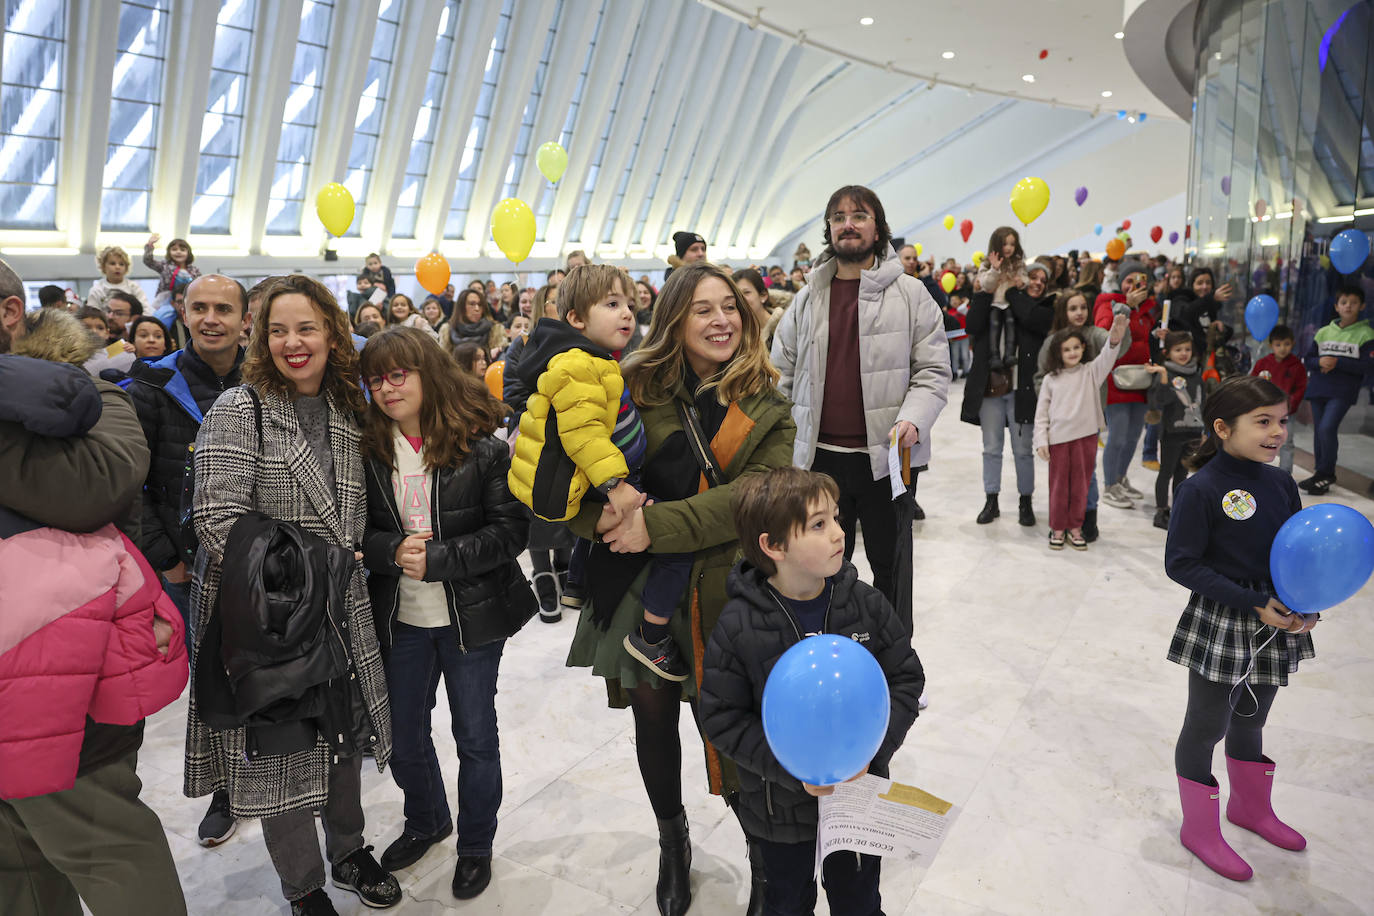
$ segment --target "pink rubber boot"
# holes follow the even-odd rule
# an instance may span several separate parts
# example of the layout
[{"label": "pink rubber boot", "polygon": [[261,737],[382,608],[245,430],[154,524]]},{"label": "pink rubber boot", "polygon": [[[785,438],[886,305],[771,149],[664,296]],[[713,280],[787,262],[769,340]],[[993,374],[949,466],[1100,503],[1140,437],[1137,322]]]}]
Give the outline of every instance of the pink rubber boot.
[{"label": "pink rubber boot", "polygon": [[1227,818],[1234,824],[1255,832],[1274,845],[1298,852],[1306,847],[1306,840],[1301,834],[1278,819],[1271,808],[1271,790],[1275,767],[1274,762],[1265,756],[1259,763],[1237,760],[1227,756],[1227,764],[1231,793],[1227,807]]},{"label": "pink rubber boot", "polygon": [[1177,776],[1184,818],[1180,836],[1182,844],[1200,858],[1204,864],[1222,876],[1235,881],[1246,881],[1252,877],[1253,870],[1228,844],[1220,831],[1219,788],[1213,779],[1213,785],[1208,786]]}]

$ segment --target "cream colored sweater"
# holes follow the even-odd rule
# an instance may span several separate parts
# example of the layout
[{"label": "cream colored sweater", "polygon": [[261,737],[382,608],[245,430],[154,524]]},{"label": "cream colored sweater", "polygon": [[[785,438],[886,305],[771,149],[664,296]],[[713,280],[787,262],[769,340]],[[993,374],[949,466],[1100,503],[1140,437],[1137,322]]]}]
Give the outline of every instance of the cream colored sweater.
[{"label": "cream colored sweater", "polygon": [[1099,390],[1115,363],[1120,345],[1119,341],[1114,345],[1109,339],[1095,359],[1088,363],[1050,373],[1044,377],[1037,404],[1032,446],[1037,449],[1097,434],[1105,425]]}]

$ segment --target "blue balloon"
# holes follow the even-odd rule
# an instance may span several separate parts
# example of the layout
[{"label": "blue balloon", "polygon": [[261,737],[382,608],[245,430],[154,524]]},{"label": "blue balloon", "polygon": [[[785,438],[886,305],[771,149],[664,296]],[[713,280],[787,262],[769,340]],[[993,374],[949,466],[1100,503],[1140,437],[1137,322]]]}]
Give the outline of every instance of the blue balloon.
[{"label": "blue balloon", "polygon": [[1248,303],[1245,309],[1245,319],[1247,328],[1252,337],[1261,341],[1266,340],[1277,323],[1279,315],[1279,306],[1274,298],[1266,294],[1260,294],[1252,298]]},{"label": "blue balloon", "polygon": [[1287,520],[1276,536],[1271,549],[1270,566],[1272,580],[1279,598],[1287,608],[1306,614],[1318,612],[1346,601],[1361,589],[1374,571],[1374,524],[1354,508],[1339,504],[1319,504],[1302,509]]},{"label": "blue balloon", "polygon": [[1103,231],[1103,226],[1100,224],[1095,224],[1094,231],[1095,235],[1101,235]]},{"label": "blue balloon", "polygon": [[762,720],[768,744],[784,769],[803,782],[815,785],[833,785],[853,777],[871,762],[886,735],[890,714],[890,698],[884,673],[872,654],[852,639],[831,635],[817,635],[806,638],[783,653],[768,676],[762,699]]},{"label": "blue balloon", "polygon": [[1342,274],[1356,273],[1364,264],[1370,255],[1370,245],[1368,236],[1362,231],[1354,229],[1347,229],[1337,234],[1329,245],[1329,257],[1335,268]]}]

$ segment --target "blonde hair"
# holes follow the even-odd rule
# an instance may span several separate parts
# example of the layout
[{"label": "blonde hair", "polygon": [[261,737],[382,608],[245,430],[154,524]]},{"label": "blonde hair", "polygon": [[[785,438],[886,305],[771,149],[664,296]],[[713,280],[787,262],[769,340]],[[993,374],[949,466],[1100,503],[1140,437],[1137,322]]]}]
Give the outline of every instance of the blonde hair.
[{"label": "blonde hair", "polygon": [[242,370],[242,379],[260,391],[269,392],[289,402],[296,396],[295,386],[280,373],[270,351],[268,329],[275,300],[286,294],[300,294],[307,298],[320,316],[330,347],[321,389],[329,393],[340,407],[361,418],[365,405],[360,384],[359,356],[352,340],[347,317],[330,290],[316,279],[301,273],[273,278],[263,293],[263,301],[254,323]]},{"label": "blonde hair", "polygon": [[643,343],[622,364],[622,372],[634,401],[638,406],[655,406],[667,404],[685,380],[687,367],[683,338],[683,328],[690,313],[695,291],[702,280],[713,277],[725,283],[733,295],[742,326],[741,339],[734,353],[717,374],[704,380],[693,396],[713,389],[720,404],[726,404],[776,387],[780,375],[772,365],[763,342],[762,328],[752,310],[742,305],[743,297],[728,271],[708,262],[696,262],[675,269],[659,293],[649,331]]},{"label": "blonde hair", "polygon": [[103,273],[105,261],[114,255],[121,258],[127,266],[131,264],[129,256],[125,249],[119,246],[107,246],[99,251],[96,258],[98,267]]},{"label": "blonde hair", "polygon": [[604,264],[580,265],[568,273],[560,284],[556,301],[558,316],[565,322],[571,313],[586,323],[593,305],[612,294],[618,282],[622,296],[633,300],[637,290],[626,269]]}]

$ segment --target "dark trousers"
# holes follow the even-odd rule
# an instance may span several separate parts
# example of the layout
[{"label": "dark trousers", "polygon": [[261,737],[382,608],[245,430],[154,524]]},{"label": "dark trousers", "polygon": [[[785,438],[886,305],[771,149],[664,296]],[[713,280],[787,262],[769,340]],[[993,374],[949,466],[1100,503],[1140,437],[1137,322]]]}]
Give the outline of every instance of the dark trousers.
[{"label": "dark trousers", "polygon": [[1176,495],[1179,487],[1188,475],[1188,470],[1183,464],[1183,460],[1191,444],[1200,437],[1200,430],[1188,433],[1178,434],[1172,433],[1164,435],[1161,440],[1159,461],[1160,465],[1155,484],[1155,504],[1158,509],[1167,509],[1171,505],[1170,494]]},{"label": "dark trousers", "polygon": [[1176,772],[1185,778],[1205,785],[1211,785],[1212,759],[1216,744],[1225,739],[1227,756],[1237,760],[1257,762],[1262,759],[1262,730],[1278,689],[1273,685],[1235,686],[1210,681],[1189,670],[1187,712],[1175,749]]},{"label": "dark trousers", "polygon": [[[288,901],[295,901],[324,886],[326,878],[324,862],[321,858],[314,815],[307,807],[261,819],[264,842],[281,882],[283,894]],[[327,857],[331,864],[336,864],[363,847],[364,814],[361,801],[361,755],[341,759],[330,765],[327,780],[327,798],[320,817],[325,836]]]},{"label": "dark trousers", "polygon": [[855,548],[857,527],[861,526],[864,532],[866,556],[873,571],[873,586],[887,598],[910,633],[912,629],[912,530],[915,500],[909,489],[898,499],[893,500],[889,478],[873,479],[869,456],[865,453],[843,453],[817,449],[811,469],[834,477],[840,492],[839,513],[846,540],[844,557],[851,560]]},{"label": "dark trousers", "polygon": [[570,558],[568,548],[556,548],[550,549],[530,547],[529,552],[534,573],[533,583],[540,602],[541,609],[551,611],[559,607],[559,591],[567,577]]},{"label": "dark trousers", "polygon": [[[671,619],[686,591],[694,559],[694,554],[653,554],[641,596],[646,611],[660,617]],[[586,569],[592,542],[579,537],[572,550],[568,565],[567,579],[568,585],[584,589]]]},{"label": "dark trousers", "polygon": [[1089,489],[1096,463],[1097,437],[1095,433],[1085,437],[1049,446],[1049,501],[1050,529],[1057,531],[1077,530],[1083,525]]},{"label": "dark trousers", "polygon": [[491,855],[503,790],[495,696],[504,639],[462,652],[452,627],[422,628],[396,622],[393,643],[385,657],[392,718],[393,748],[391,763],[393,777],[404,794],[405,831],[416,836],[429,837],[441,832],[452,822],[445,783],[431,735],[431,719],[441,675],[445,685],[459,761],[457,839],[458,855]]},{"label": "dark trousers", "polygon": [[1308,398],[1312,409],[1314,425],[1314,452],[1315,474],[1319,476],[1334,477],[1338,452],[1338,432],[1342,421],[1352,404],[1343,400],[1327,398]]},{"label": "dark trousers", "polygon": [[137,751],[77,778],[72,789],[29,798],[0,801],[0,911],[9,916],[81,916],[83,899],[95,916],[133,916],[137,914],[185,914],[187,910],[177,872],[159,817],[138,798],[142,785],[136,773]]},{"label": "dark trousers", "polygon": [[[815,841],[791,844],[757,840],[763,859],[766,881],[764,913],[768,916],[813,916],[819,891],[813,877],[816,852]],[[881,858],[842,851],[827,856],[822,865],[822,879],[832,916],[883,916],[879,887]]]}]

